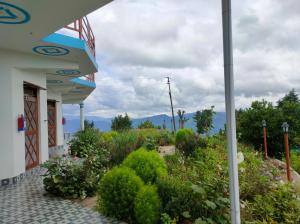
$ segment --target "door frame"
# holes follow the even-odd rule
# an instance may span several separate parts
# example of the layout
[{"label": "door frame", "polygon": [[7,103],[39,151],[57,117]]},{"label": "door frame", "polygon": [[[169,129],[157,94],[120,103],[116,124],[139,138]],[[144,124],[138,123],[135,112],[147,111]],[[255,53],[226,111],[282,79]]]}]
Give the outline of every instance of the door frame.
[{"label": "door frame", "polygon": [[[37,86],[24,82],[23,88],[24,94],[23,93],[24,111],[24,115],[26,115],[25,108],[25,98],[27,97],[31,97],[36,99],[36,108],[35,115],[37,116],[36,119],[36,151],[35,149],[36,155],[36,161],[34,161],[34,163],[27,165],[26,162],[26,151],[27,153],[26,138],[27,130],[25,130],[24,134],[25,142],[24,141],[25,145],[25,169],[28,170],[29,170],[39,165],[40,163],[40,157],[41,153],[40,148],[40,109],[39,92],[39,88]],[[25,89],[31,89],[35,92],[35,96],[31,96],[25,93]],[[27,127],[28,125],[25,116],[26,125],[26,129]]]},{"label": "door frame", "polygon": [[[48,123],[47,127],[48,129],[48,147],[53,147],[57,146],[57,101],[55,100],[47,99],[47,119]],[[48,107],[48,103],[53,103],[54,105],[55,110],[54,117],[55,121],[53,127],[55,133],[54,136],[54,140],[55,144],[49,145],[49,139],[50,135],[49,130],[49,124]]]}]

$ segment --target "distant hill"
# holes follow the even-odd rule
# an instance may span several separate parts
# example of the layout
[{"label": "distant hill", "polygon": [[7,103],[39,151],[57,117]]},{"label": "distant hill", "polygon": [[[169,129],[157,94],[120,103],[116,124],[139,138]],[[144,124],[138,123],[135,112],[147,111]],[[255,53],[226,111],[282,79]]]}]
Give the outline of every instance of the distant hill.
[{"label": "distant hill", "polygon": [[[160,114],[162,115],[156,115],[148,117],[132,119],[134,129],[135,128],[137,128],[139,124],[143,122],[148,120],[152,122],[155,126],[163,126],[164,121],[165,122],[167,129],[171,130],[172,125],[171,122],[171,117],[165,114]],[[111,122],[112,118],[105,118],[94,116],[86,116],[86,119],[94,122],[95,126],[96,127],[102,131],[109,131],[111,128]],[[225,120],[226,122],[226,117],[225,112],[216,112],[213,121],[214,128],[211,132],[211,134],[217,133],[219,130],[224,128]],[[68,133],[72,133],[78,131],[80,127],[80,121],[78,116],[78,118],[70,117],[66,117],[66,123],[64,127],[64,131]],[[195,123],[193,119],[195,113],[188,113],[184,116],[189,119],[185,124],[186,129],[187,128],[192,128],[193,130],[197,130],[196,129]],[[178,129],[178,120],[179,120],[178,116],[175,117],[176,122],[176,126]]]}]

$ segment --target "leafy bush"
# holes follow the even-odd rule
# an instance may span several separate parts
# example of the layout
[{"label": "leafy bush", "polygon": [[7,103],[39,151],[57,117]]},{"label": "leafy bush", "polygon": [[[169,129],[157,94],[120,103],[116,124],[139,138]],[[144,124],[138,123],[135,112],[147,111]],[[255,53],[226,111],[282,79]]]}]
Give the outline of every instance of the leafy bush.
[{"label": "leafy bush", "polygon": [[227,160],[225,150],[222,154],[222,150],[208,148],[206,149],[197,149],[194,154],[194,157],[187,158],[176,154],[165,158],[168,166],[169,174],[166,178],[161,178],[158,185],[159,193],[162,198],[164,206],[164,212],[168,213],[173,218],[177,217],[181,220],[186,220],[211,223],[229,223],[229,208],[228,175]]},{"label": "leafy bush", "polygon": [[174,136],[171,132],[165,130],[162,130],[161,129],[160,134],[158,138],[158,143],[160,146],[164,146],[168,145],[173,144],[175,143]]},{"label": "leafy bush", "polygon": [[164,224],[176,224],[177,222],[177,220],[176,219],[172,219],[168,214],[164,213],[161,215],[161,223]]},{"label": "leafy bush", "polygon": [[132,130],[125,132],[121,132],[119,133],[113,132],[111,137],[106,139],[110,140],[103,140],[106,138],[102,137],[101,136],[102,142],[107,143],[103,145],[108,145],[109,150],[111,155],[110,162],[111,166],[117,165],[121,163],[125,159],[127,155],[144,145],[147,148],[152,149],[156,148],[158,144],[161,145],[168,144],[173,142],[172,135],[168,132],[163,130],[153,129],[140,129],[136,130]]},{"label": "leafy bush", "polygon": [[203,148],[204,148],[204,149],[208,147],[209,138],[208,137],[204,137],[203,139],[203,137],[199,137],[198,140],[198,147]]},{"label": "leafy bush", "polygon": [[197,204],[193,204],[194,200],[193,199],[194,197],[192,189],[190,184],[175,177],[170,176],[166,176],[158,179],[157,188],[158,186],[158,192],[162,200],[163,212],[169,214],[173,218],[179,218],[182,220],[184,212],[191,212],[191,209],[195,208],[199,202],[195,201]]},{"label": "leafy bush", "polygon": [[44,183],[45,190],[55,195],[59,196],[77,198],[84,198],[87,196],[91,196],[96,192],[97,184],[105,169],[98,168],[95,176],[96,169],[93,164],[89,159],[78,159],[76,160],[69,157],[57,157],[52,159],[41,165],[48,170],[44,175],[43,183]]},{"label": "leafy bush", "polygon": [[263,195],[269,191],[272,186],[272,182],[276,181],[275,179],[277,175],[276,169],[272,163],[268,161],[262,161],[262,155],[258,153],[254,153],[253,149],[243,148],[240,146],[238,146],[244,150],[242,150],[244,157],[244,162],[239,164],[239,172],[240,192],[240,196],[241,200],[253,200],[255,195]]},{"label": "leafy bush", "polygon": [[292,188],[288,185],[281,185],[283,186],[278,186],[274,189],[263,195],[256,195],[253,202],[248,203],[247,206],[246,216],[249,221],[258,221],[256,220],[263,221],[269,223],[300,223],[300,203],[299,199]]},{"label": "leafy bush", "polygon": [[140,189],[135,199],[134,204],[135,220],[136,218],[137,223],[144,224],[154,224],[158,222],[160,215],[160,199],[154,186],[145,186]]},{"label": "leafy bush", "polygon": [[129,222],[133,220],[134,216],[134,201],[139,191],[143,185],[143,181],[135,174],[133,170],[125,167],[119,168],[116,167],[104,175],[99,184],[98,195],[98,205],[100,210],[106,215],[114,217],[121,220]]},{"label": "leafy bush", "polygon": [[76,133],[74,137],[69,143],[70,151],[72,156],[73,155],[82,158],[88,157],[87,156],[90,151],[96,150],[99,140],[100,134],[99,130],[94,128],[87,128],[83,131],[80,131]]},{"label": "leafy bush", "polygon": [[174,142],[174,138],[173,134],[166,130],[162,130],[151,128],[153,129],[143,129],[131,130],[131,132],[135,133],[138,135],[140,135],[144,142],[146,140],[144,139],[150,138],[154,139],[156,143],[157,144],[161,146],[173,144]]},{"label": "leafy bush", "polygon": [[118,134],[119,133],[115,131],[112,131],[108,132],[104,132],[100,133],[99,140],[99,144],[104,147],[109,148],[111,145],[113,140]]},{"label": "leafy bush", "polygon": [[146,149],[151,150],[157,150],[158,148],[158,146],[154,138],[150,137],[147,137],[144,142],[144,144],[143,144]]},{"label": "leafy bush", "polygon": [[[204,149],[197,149],[192,157],[184,157],[177,154],[165,157],[168,168],[169,175],[158,180],[158,192],[162,199],[163,211],[168,214],[173,218],[179,217],[179,221],[186,219],[190,222],[201,223],[229,223],[230,217],[228,183],[228,163],[226,146],[226,142],[223,137],[218,136],[207,139],[207,147]],[[272,161],[262,161],[262,155],[245,145],[239,144],[237,149],[244,154],[244,160],[239,162],[240,195],[242,206],[242,222],[247,223],[298,223],[299,209],[298,205],[299,201],[297,194],[277,188],[280,178],[280,172],[278,168],[272,164]],[[188,190],[188,186],[192,187],[192,192]],[[263,203],[266,196],[267,200]]]},{"label": "leafy bush", "polygon": [[291,152],[291,165],[294,170],[300,174],[300,152]]},{"label": "leafy bush", "polygon": [[193,129],[189,129],[185,128],[184,129],[180,129],[176,134],[176,145],[177,149],[185,155],[188,156],[192,154],[196,148],[197,147],[197,143],[196,138],[192,130]]},{"label": "leafy bush", "polygon": [[166,166],[164,159],[160,156],[158,152],[154,151],[148,151],[142,148],[132,153],[124,160],[124,161],[122,165],[130,168],[134,170],[138,176],[142,178],[142,180],[146,183],[155,183],[158,177],[165,175],[167,173]]},{"label": "leafy bush", "polygon": [[134,132],[122,132],[117,135],[113,138],[112,143],[110,146],[110,162],[111,166],[118,165],[125,159],[127,155],[128,155],[135,150],[141,147],[143,143],[143,140],[141,136]]}]

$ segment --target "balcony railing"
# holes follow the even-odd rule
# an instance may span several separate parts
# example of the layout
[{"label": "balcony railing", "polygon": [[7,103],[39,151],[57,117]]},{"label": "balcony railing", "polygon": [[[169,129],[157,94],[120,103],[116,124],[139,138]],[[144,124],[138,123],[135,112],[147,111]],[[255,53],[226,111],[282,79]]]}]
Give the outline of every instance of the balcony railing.
[{"label": "balcony railing", "polygon": [[[64,28],[77,32],[78,34],[79,39],[86,41],[91,51],[95,58],[96,53],[95,50],[95,37],[89,22],[87,17],[86,16],[79,19],[78,19],[69,25]],[[93,82],[95,82],[95,74],[89,74],[85,76],[86,80]]]}]

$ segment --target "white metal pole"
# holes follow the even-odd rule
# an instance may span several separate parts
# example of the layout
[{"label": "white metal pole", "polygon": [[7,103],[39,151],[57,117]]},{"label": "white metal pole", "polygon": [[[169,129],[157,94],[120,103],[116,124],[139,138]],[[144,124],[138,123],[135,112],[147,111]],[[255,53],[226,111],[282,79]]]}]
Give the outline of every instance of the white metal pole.
[{"label": "white metal pole", "polygon": [[236,128],[235,112],[234,91],[233,57],[232,42],[232,29],[231,6],[231,0],[222,0],[223,38],[224,70],[225,92],[226,114],[226,123],[227,133],[229,166],[230,188],[231,215],[231,223],[236,224],[240,224],[240,211],[239,188],[238,174],[237,153]]},{"label": "white metal pole", "polygon": [[84,103],[80,103],[79,106],[80,104],[80,128],[82,132],[85,128],[84,125]]}]

